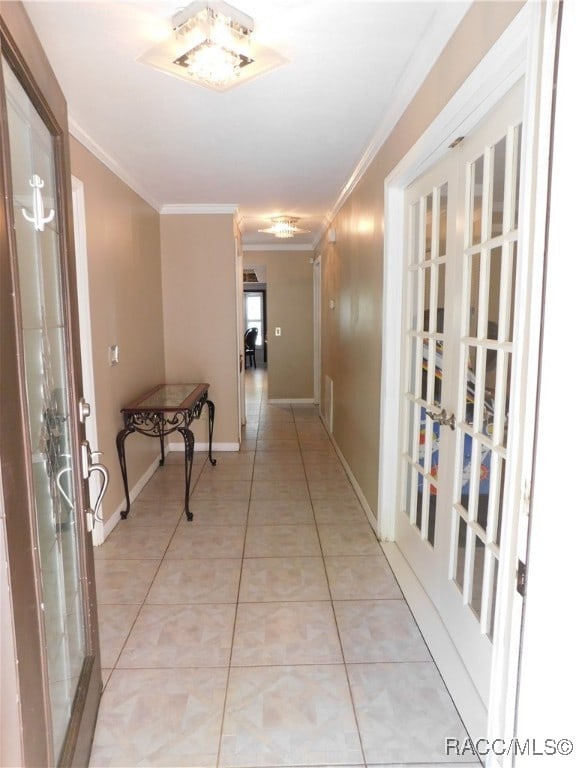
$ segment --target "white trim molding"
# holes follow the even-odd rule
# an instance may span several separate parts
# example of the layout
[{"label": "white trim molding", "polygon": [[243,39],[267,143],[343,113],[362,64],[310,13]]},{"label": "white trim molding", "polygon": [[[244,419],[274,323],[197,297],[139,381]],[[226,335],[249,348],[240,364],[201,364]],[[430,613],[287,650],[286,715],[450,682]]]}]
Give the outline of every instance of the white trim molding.
[{"label": "white trim molding", "polygon": [[160,215],[213,215],[224,214],[237,215],[238,211],[238,205],[234,204],[165,204],[160,207]]},{"label": "white trim molding", "polygon": [[270,245],[264,244],[249,244],[243,245],[243,252],[256,251],[303,251],[310,252],[314,251],[314,246],[310,244],[286,245],[278,245],[271,243]]},{"label": "white trim molding", "polygon": [[[158,468],[160,459],[160,453],[129,491],[129,495],[131,504],[136,500],[146,484],[154,474]],[[127,506],[124,498],[114,512],[108,519],[104,525],[103,530],[103,541],[94,542],[94,546],[101,544],[110,534],[121,520],[121,513]]]},{"label": "white trim molding", "polygon": [[[223,452],[236,452],[240,450],[240,443],[236,442],[229,443],[214,443],[212,446],[212,453]],[[185,448],[185,444],[182,442],[167,443],[167,452],[184,452]],[[207,443],[195,442],[194,451],[203,452],[208,452],[209,448],[209,444]]]},{"label": "white trim molding", "polygon": [[153,208],[160,213],[161,204],[151,196],[150,192],[146,189],[138,182],[115,160],[108,155],[79,125],[70,115],[69,118],[69,130],[71,135],[76,139],[111,171],[116,176]]},{"label": "white trim molding", "polygon": [[[353,472],[341,451],[335,439],[332,434],[328,433],[329,438],[339,459],[343,466],[347,476],[354,490],[370,524],[375,533],[377,534],[377,520],[353,473]],[[321,413],[320,418],[325,428],[328,432],[327,424]]]}]

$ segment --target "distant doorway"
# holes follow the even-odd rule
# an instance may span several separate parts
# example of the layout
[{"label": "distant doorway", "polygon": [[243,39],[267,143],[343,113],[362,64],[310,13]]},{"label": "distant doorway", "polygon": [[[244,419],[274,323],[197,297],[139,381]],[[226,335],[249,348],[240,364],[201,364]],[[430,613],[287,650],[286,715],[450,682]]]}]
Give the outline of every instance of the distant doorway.
[{"label": "distant doorway", "polygon": [[267,335],[266,312],[266,289],[258,289],[256,290],[244,290],[244,330],[251,328],[258,328],[258,334],[256,338],[256,366],[267,364]]}]

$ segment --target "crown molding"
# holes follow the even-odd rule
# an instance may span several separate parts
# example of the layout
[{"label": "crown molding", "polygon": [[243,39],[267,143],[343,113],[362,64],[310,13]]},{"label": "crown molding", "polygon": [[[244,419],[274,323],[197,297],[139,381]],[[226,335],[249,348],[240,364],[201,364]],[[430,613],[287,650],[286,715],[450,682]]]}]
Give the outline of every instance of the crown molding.
[{"label": "crown molding", "polygon": [[[425,78],[441,54],[472,4],[472,0],[467,0],[456,3],[447,3],[438,9],[432,23],[427,29],[410,59],[410,63],[399,80],[385,113],[372,139],[340,193],[333,207],[326,217],[331,223],[367,170],[423,83]],[[315,244],[320,242],[324,233],[322,231]],[[446,37],[446,29],[450,30],[450,37]]]},{"label": "crown molding", "polygon": [[76,139],[92,154],[99,160],[116,176],[153,208],[159,213],[161,209],[161,204],[150,195],[148,191],[141,186],[132,176],[82,129],[73,117],[69,114],[69,132]]},{"label": "crown molding", "polygon": [[160,215],[177,215],[226,214],[237,215],[238,211],[238,205],[234,204],[165,204],[160,207]]},{"label": "crown molding", "polygon": [[272,244],[268,245],[262,244],[244,244],[242,249],[244,252],[253,251],[301,251],[310,252],[314,250],[314,246],[309,244],[291,245],[293,246],[285,245],[278,245]]}]

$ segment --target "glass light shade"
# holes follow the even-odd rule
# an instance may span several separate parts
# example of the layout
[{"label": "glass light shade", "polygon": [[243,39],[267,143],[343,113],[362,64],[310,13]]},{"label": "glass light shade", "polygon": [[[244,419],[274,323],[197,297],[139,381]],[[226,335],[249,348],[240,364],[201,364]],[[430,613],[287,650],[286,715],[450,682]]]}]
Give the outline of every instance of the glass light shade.
[{"label": "glass light shade", "polygon": [[304,234],[309,232],[309,230],[299,228],[297,224],[299,220],[298,218],[290,217],[277,217],[272,219],[272,226],[258,231],[262,233],[272,234],[279,238],[290,238],[297,234]]},{"label": "glass light shade", "polygon": [[173,62],[185,68],[190,76],[209,85],[222,86],[230,82],[240,74],[240,69],[254,61],[249,55],[249,40],[250,30],[235,21],[232,17],[211,8],[206,7],[190,18],[175,30],[176,37],[185,41],[188,50]]},{"label": "glass light shade", "polygon": [[216,91],[225,91],[286,63],[286,58],[250,38],[255,25],[252,18],[221,0],[196,0],[172,17],[172,32],[139,58],[141,62],[179,78]]}]

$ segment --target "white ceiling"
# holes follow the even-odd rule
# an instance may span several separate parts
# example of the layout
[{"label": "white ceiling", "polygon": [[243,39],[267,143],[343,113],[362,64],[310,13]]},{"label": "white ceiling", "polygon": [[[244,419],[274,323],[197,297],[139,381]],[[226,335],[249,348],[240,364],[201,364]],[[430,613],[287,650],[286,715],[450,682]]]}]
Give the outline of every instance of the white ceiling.
[{"label": "white ceiling", "polygon": [[[231,3],[254,19],[256,40],[286,57],[287,64],[227,92],[212,92],[141,64],[136,60],[169,32],[171,17],[188,2],[153,0],[137,2],[47,2],[40,0],[24,3],[67,99],[72,133],[159,211],[238,209],[245,246],[311,247],[319,238],[361,172],[388,134],[472,1],[352,0],[236,0]],[[281,214],[297,215],[310,234],[283,241],[256,231],[267,226],[267,218]]]}]

